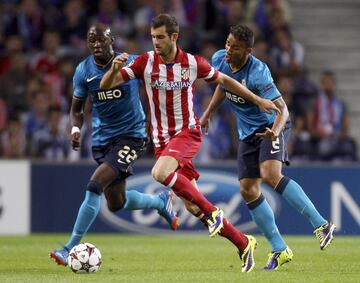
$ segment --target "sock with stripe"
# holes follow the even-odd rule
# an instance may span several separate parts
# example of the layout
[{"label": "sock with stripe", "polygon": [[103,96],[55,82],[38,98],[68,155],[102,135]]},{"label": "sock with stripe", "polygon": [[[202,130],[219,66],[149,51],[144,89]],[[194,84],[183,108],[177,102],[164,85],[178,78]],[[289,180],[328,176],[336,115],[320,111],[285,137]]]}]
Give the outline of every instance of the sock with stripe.
[{"label": "sock with stripe", "polygon": [[270,206],[262,194],[261,194],[257,199],[247,204],[250,214],[257,225],[261,231],[270,243],[272,252],[278,252],[282,251],[286,249],[286,244],[283,239],[276,225],[275,220],[274,214]]},{"label": "sock with stripe", "polygon": [[163,185],[170,187],[178,197],[182,197],[185,199],[198,206],[202,212],[206,215],[217,209],[202,195],[202,193],[197,190],[186,177],[176,172],[171,172],[163,183]]},{"label": "sock with stripe", "polygon": [[280,180],[278,185],[273,189],[285,198],[298,212],[306,217],[310,222],[314,229],[328,222],[319,214],[319,213],[311,201],[305,193],[300,185],[293,180],[285,176]]}]

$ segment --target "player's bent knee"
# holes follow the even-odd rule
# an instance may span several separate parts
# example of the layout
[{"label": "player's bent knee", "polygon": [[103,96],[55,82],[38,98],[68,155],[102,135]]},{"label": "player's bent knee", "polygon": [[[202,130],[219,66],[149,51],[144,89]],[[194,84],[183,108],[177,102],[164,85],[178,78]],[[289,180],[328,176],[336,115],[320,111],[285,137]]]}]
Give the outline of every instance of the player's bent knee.
[{"label": "player's bent knee", "polygon": [[125,199],[124,201],[110,202],[107,203],[108,208],[111,212],[115,212],[120,210],[124,207],[125,203]]},{"label": "player's bent knee", "polygon": [[103,190],[103,189],[100,183],[97,182],[92,180],[87,184],[86,190],[92,192],[96,194],[101,195],[101,194]]},{"label": "player's bent knee", "polygon": [[157,180],[156,177],[156,171],[155,167],[153,167],[151,173],[151,174],[153,178],[153,179]]},{"label": "player's bent knee", "polygon": [[166,179],[168,174],[165,174],[168,172],[163,172],[163,171],[156,168],[153,168],[152,173],[153,178],[157,181],[161,183],[163,183]]},{"label": "player's bent knee", "polygon": [[108,203],[107,205],[110,212],[115,212],[119,210],[111,204]]},{"label": "player's bent knee", "polygon": [[260,188],[259,188],[255,186],[252,186],[248,188],[241,187],[240,190],[240,192],[245,201],[251,201],[257,198],[259,195]]},{"label": "player's bent knee", "polygon": [[262,177],[262,181],[268,185],[273,188],[274,187],[277,185],[279,179],[281,179],[281,176],[276,174],[277,175],[273,174],[264,174]]},{"label": "player's bent knee", "polygon": [[120,183],[116,185],[111,186],[105,189],[104,192],[107,202],[108,209],[112,212],[115,212],[122,209],[124,206],[126,202],[125,187],[125,181],[124,183]]}]

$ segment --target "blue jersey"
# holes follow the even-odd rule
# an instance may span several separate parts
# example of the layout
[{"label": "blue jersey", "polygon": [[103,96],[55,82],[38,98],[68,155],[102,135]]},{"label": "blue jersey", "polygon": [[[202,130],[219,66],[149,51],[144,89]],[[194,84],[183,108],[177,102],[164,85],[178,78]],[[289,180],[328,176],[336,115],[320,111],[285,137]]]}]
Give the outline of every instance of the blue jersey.
[{"label": "blue jersey", "polygon": [[[102,77],[110,68],[111,64],[103,68],[95,64],[93,56],[89,56],[77,66],[73,79],[74,91],[74,96],[79,99],[85,99],[89,94],[93,105],[92,116],[92,147],[104,146],[115,137],[122,135],[123,136],[143,138],[146,137],[145,116],[139,96],[139,80],[133,80],[108,90],[103,90],[99,89],[100,82]],[[127,62],[130,62],[137,57],[131,54]]]},{"label": "blue jersey", "polygon": [[[225,50],[223,49],[215,53],[212,58],[212,64],[214,68],[236,80],[246,87],[254,93],[259,96],[266,99],[275,100],[281,96],[273,81],[271,74],[266,64],[262,62],[250,54],[246,63],[241,69],[234,73],[232,71],[229,65],[225,60]],[[245,99],[236,95],[225,89],[223,89],[226,95],[227,100],[229,101],[233,110],[236,115],[239,137],[240,141],[245,139],[266,126],[273,124],[276,115],[275,112],[268,114],[260,110],[258,106],[251,102],[246,101]]]}]

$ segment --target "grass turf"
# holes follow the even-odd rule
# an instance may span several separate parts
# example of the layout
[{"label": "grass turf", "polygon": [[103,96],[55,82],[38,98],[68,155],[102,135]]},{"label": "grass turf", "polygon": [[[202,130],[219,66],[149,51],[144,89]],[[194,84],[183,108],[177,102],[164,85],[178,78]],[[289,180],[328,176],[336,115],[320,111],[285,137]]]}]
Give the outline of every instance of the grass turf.
[{"label": "grass turf", "polygon": [[60,234],[38,234],[24,237],[0,237],[0,282],[137,282],[171,283],[180,282],[243,282],[347,282],[360,282],[360,271],[358,263],[358,257],[360,253],[360,237],[337,237],[327,251],[321,253],[317,240],[312,236],[302,237],[286,236],[285,239],[294,252],[294,260],[283,266],[277,271],[263,271],[262,267],[266,264],[269,246],[263,237],[257,236],[258,246],[255,254],[256,266],[253,272],[247,274],[241,273],[241,264],[233,246],[223,238],[210,239],[206,236],[164,235],[153,236],[89,234],[84,240],[96,245],[102,253],[103,263],[99,272],[95,274],[74,274],[68,267],[58,266],[47,257],[50,250],[57,247],[56,242],[61,241],[66,242],[68,235]]}]

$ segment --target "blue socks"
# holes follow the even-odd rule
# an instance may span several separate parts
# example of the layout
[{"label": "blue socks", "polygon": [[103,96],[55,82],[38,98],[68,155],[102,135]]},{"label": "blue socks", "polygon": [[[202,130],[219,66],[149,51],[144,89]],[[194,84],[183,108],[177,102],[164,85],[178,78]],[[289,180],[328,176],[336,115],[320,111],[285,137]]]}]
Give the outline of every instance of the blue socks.
[{"label": "blue socks", "polygon": [[162,199],[157,195],[152,195],[141,193],[140,192],[133,190],[129,190],[131,191],[126,191],[126,201],[123,207],[123,209],[128,211],[131,210],[137,210],[141,209],[150,208],[159,210],[163,209],[164,205],[164,203]]},{"label": "blue socks", "polygon": [[266,200],[262,194],[261,194],[259,198],[252,202],[247,204],[251,215],[253,219],[264,235],[269,241],[271,246],[272,252],[278,252],[282,251],[286,249],[286,244],[283,239],[276,225],[273,211]]},{"label": "blue socks", "polygon": [[[310,222],[314,229],[328,222],[319,214],[319,213],[311,201],[307,196],[299,184],[287,177],[283,177],[274,189],[277,192],[285,198],[298,212],[306,217]],[[282,251],[286,248],[286,244],[279,232],[275,222],[273,211],[264,197],[261,194],[260,197],[254,201],[247,204],[251,215],[253,219],[264,235],[270,243],[273,252],[277,252]]]},{"label": "blue socks", "polygon": [[82,238],[88,230],[98,214],[100,208],[101,200],[101,195],[88,191],[86,191],[85,199],[80,207],[71,237],[65,247],[69,250],[76,245],[79,244]]},{"label": "blue socks", "polygon": [[273,189],[276,191],[286,199],[298,212],[306,217],[310,222],[314,229],[328,222],[319,214],[319,213],[311,201],[305,193],[300,185],[293,180],[285,176],[279,181],[279,184]]},{"label": "blue socks", "polygon": [[[81,240],[86,233],[98,214],[100,209],[101,199],[101,195],[91,192],[87,190],[84,201],[80,207],[71,237],[65,246],[69,250],[76,245],[80,243]],[[154,196],[141,193],[133,190],[131,191],[126,191],[126,201],[123,208],[125,210],[133,210],[149,208],[160,210],[164,208],[164,203],[162,199],[158,196]]]}]

